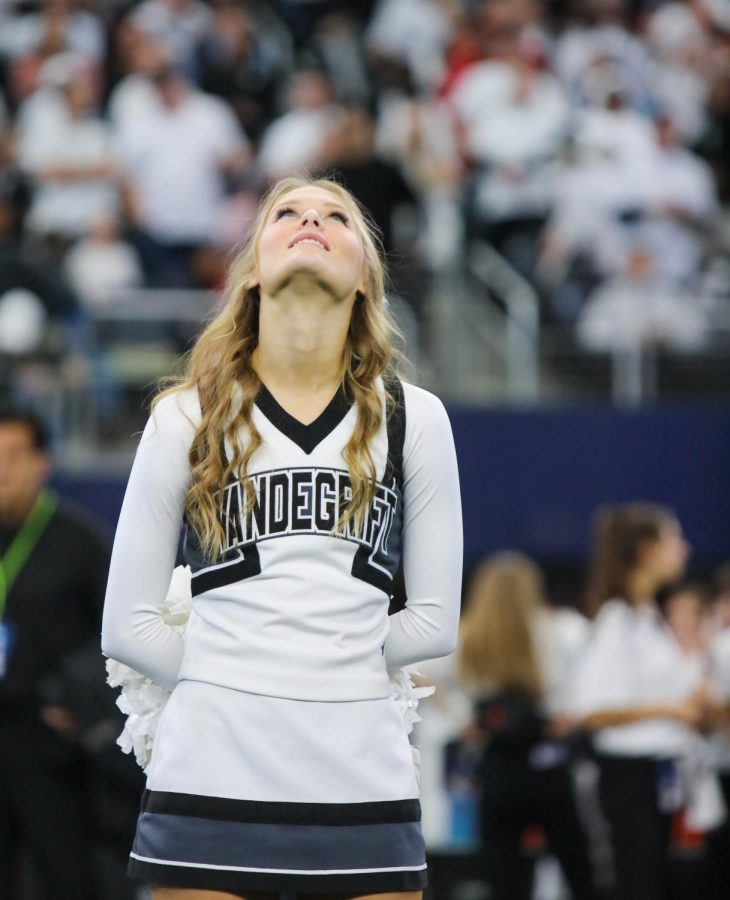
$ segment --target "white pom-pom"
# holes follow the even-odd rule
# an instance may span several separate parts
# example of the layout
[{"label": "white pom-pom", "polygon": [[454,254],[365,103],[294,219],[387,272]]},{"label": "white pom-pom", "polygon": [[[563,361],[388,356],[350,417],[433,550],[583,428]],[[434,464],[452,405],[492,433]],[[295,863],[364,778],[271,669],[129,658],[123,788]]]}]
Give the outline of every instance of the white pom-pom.
[{"label": "white pom-pom", "polygon": [[[412,732],[414,724],[422,720],[418,713],[418,705],[420,700],[432,695],[435,691],[435,686],[416,687],[412,680],[412,675],[421,675],[417,671],[404,668],[389,672],[391,697],[398,707],[408,735]],[[420,784],[420,768],[421,756],[420,751],[416,746],[410,745],[417,779]]]},{"label": "white pom-pom", "polygon": [[[116,705],[128,717],[117,743],[125,753],[134,753],[135,759],[142,768],[146,770],[151,758],[154,739],[159,721],[171,693],[129,667],[113,659],[106,659],[107,683],[113,687],[122,687]],[[191,571],[188,566],[179,566],[173,571],[171,581],[161,614],[163,621],[180,635],[184,632],[192,607]]]}]

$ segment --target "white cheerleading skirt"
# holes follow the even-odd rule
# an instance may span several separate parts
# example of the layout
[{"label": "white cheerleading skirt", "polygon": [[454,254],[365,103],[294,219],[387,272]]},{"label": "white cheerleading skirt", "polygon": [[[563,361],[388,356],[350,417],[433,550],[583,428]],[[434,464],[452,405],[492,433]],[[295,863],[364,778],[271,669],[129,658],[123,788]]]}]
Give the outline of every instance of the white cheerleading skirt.
[{"label": "white cheerleading skirt", "polygon": [[421,890],[426,884],[426,861],[421,829],[417,779],[410,745],[399,709],[391,698],[344,702],[299,701],[252,694],[200,682],[184,681],[177,685],[164,711],[158,727],[128,873],[152,884],[242,893],[257,890],[301,893],[322,892],[357,894]]}]

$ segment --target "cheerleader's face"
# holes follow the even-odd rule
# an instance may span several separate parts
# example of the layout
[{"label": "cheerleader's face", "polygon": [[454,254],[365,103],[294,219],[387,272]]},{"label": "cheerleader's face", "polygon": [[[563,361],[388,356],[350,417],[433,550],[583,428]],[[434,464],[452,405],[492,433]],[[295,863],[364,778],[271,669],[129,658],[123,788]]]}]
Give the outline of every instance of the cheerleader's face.
[{"label": "cheerleader's face", "polygon": [[296,189],[284,195],[273,207],[259,235],[257,247],[257,279],[262,295],[274,296],[285,288],[299,285],[304,289],[319,289],[333,296],[336,301],[354,302],[357,291],[363,292],[363,248],[358,217],[339,197],[327,190],[311,186]]}]

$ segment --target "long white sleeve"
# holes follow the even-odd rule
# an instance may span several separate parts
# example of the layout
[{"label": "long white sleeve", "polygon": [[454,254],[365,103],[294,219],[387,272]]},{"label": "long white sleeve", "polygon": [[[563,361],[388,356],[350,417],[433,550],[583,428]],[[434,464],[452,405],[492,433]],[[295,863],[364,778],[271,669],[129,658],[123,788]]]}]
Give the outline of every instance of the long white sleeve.
[{"label": "long white sleeve", "polygon": [[390,670],[421,661],[447,655],[453,651],[457,642],[463,558],[462,518],[457,463],[450,423],[442,403],[433,395],[410,385],[404,385],[406,396],[406,433],[404,449],[404,530],[403,557],[407,602],[405,609],[390,617],[385,647],[386,665]]},{"label": "long white sleeve", "polygon": [[158,404],[143,433],[130,476],[116,532],[107,587],[102,630],[102,649],[105,654],[131,667],[164,687],[172,688],[176,682],[183,651],[183,640],[162,622],[161,613],[175,562],[182,521],[184,499],[190,479],[188,452],[200,418],[199,402],[195,390],[166,397]]}]

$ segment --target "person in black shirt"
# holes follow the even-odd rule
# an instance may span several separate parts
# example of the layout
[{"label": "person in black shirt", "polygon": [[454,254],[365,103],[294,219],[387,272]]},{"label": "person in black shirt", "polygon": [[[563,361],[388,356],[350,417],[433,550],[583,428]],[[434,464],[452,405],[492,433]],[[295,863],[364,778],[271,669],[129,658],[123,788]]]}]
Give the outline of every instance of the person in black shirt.
[{"label": "person in black shirt", "polygon": [[88,868],[90,860],[87,810],[85,800],[85,767],[74,714],[66,707],[48,700],[48,688],[72,656],[98,637],[109,556],[108,548],[95,527],[44,488],[51,469],[45,430],[33,415],[13,410],[0,411],[0,897],[17,898],[19,848],[27,848],[44,883],[46,896],[55,900],[86,900],[96,896]]},{"label": "person in black shirt", "polygon": [[418,201],[412,189],[397,167],[377,154],[375,138],[375,120],[370,110],[363,106],[351,106],[347,111],[330,143],[326,171],[355,196],[368,212],[380,235],[384,252],[388,261],[390,282],[395,291],[415,306],[422,287],[416,274],[420,264],[413,247],[398,244],[394,230],[394,215],[397,208],[405,206],[417,207]]},{"label": "person in black shirt", "polygon": [[480,770],[481,790],[479,820],[484,867],[493,900],[528,900],[533,894],[533,865],[523,851],[525,831],[536,826],[542,830],[550,850],[559,862],[573,900],[595,900],[589,843],[581,821],[573,788],[570,738],[575,736],[575,723],[566,715],[567,699],[565,692],[576,650],[574,632],[578,622],[558,615],[547,603],[542,572],[533,561],[517,552],[501,552],[484,561],[473,577],[461,623],[458,663],[462,683],[475,699],[474,741],[481,734],[483,749]]},{"label": "person in black shirt", "polygon": [[349,190],[368,211],[380,233],[385,254],[389,259],[395,247],[392,218],[395,210],[400,205],[416,205],[417,199],[398,168],[378,155],[375,144],[375,123],[372,113],[362,105],[348,108],[330,148],[330,166],[334,171],[339,182]]}]

